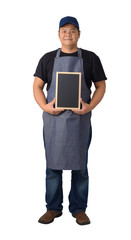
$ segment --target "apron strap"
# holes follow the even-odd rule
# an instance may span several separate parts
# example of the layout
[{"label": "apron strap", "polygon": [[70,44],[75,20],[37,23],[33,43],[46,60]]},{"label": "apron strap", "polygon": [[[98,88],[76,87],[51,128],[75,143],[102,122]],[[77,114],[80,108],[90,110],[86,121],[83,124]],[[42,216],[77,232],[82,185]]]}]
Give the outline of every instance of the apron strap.
[{"label": "apron strap", "polygon": [[57,51],[56,58],[60,57],[60,53],[61,49],[60,47]]},{"label": "apron strap", "polygon": [[78,48],[78,57],[81,58],[82,56],[82,52],[80,48]]},{"label": "apron strap", "polygon": [[[78,58],[81,58],[82,57],[82,53],[80,48],[78,48]],[[56,58],[59,58],[60,56],[61,49],[60,47],[57,51]]]}]

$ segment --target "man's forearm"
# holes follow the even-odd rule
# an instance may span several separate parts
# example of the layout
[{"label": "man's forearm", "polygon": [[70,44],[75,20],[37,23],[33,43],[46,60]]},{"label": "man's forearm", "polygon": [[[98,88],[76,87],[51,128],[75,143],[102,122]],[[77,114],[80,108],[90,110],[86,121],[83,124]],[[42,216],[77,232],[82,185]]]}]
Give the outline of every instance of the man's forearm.
[{"label": "man's forearm", "polygon": [[34,97],[39,106],[43,109],[41,110],[44,110],[44,107],[47,103],[44,92],[43,91],[40,87],[36,87],[35,89],[34,87]]},{"label": "man's forearm", "polygon": [[99,104],[103,97],[105,93],[105,87],[104,86],[102,87],[97,87],[96,90],[95,90],[91,100],[89,104],[91,108],[92,111],[98,104]]}]

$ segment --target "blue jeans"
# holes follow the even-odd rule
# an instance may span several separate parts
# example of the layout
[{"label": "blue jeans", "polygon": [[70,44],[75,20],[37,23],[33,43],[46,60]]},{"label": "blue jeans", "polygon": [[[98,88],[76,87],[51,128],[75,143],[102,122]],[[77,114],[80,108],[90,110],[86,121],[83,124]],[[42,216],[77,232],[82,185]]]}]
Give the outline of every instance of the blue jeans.
[{"label": "blue jeans", "polygon": [[[78,212],[83,211],[85,212],[87,206],[88,196],[89,181],[88,170],[87,163],[88,165],[88,151],[90,144],[92,136],[92,127],[90,127],[90,134],[88,142],[87,153],[85,164],[85,169],[83,170],[71,170],[72,175],[71,182],[71,187],[70,192],[68,197],[69,199],[69,210],[73,215],[77,213]],[[46,167],[46,192],[45,197],[47,210],[53,210],[57,212],[61,212],[63,208],[62,204],[63,202],[63,197],[62,180],[62,176],[63,170],[56,170],[50,169]]]}]

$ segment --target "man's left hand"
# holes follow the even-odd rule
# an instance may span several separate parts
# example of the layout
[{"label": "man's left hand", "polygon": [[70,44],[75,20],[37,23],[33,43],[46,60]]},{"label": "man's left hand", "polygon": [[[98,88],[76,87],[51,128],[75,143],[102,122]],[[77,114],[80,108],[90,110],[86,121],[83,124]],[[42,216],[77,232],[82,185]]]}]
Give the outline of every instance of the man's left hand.
[{"label": "man's left hand", "polygon": [[82,105],[82,109],[78,110],[76,109],[72,109],[72,111],[78,114],[84,115],[85,114],[91,111],[91,107],[90,104],[85,103],[82,99],[81,97],[80,100],[80,101]]}]

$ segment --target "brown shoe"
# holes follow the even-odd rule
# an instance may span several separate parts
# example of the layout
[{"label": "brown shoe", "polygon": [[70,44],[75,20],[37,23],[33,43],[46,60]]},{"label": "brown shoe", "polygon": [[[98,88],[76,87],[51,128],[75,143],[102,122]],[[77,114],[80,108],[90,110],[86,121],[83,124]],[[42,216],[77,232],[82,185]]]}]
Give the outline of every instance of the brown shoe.
[{"label": "brown shoe", "polygon": [[42,215],[38,221],[40,223],[46,224],[50,223],[54,221],[54,218],[58,217],[62,215],[62,212],[56,212],[52,210],[47,210],[47,211],[43,216]]},{"label": "brown shoe", "polygon": [[79,212],[75,214],[72,216],[76,218],[76,222],[80,225],[83,225],[90,224],[90,220],[86,214],[85,212]]}]

